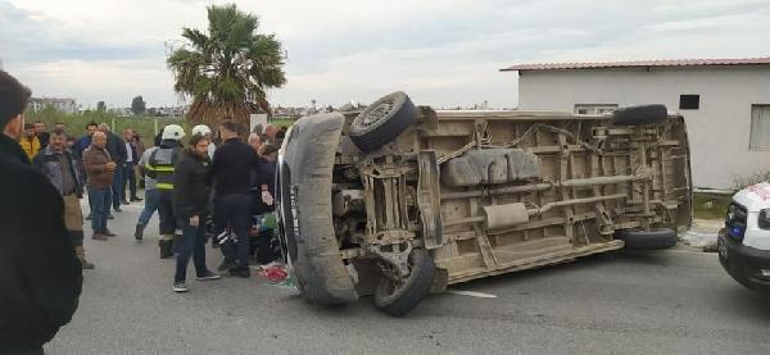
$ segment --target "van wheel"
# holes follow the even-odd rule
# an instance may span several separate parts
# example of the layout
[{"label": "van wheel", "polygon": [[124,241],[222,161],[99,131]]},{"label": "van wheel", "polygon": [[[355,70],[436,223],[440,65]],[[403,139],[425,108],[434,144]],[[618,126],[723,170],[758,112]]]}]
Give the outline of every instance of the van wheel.
[{"label": "van wheel", "polygon": [[375,306],[380,310],[393,316],[401,316],[407,313],[415,307],[428,295],[432,285],[435,274],[435,266],[433,260],[425,249],[413,249],[409,256],[410,275],[403,281],[397,281],[392,279],[387,276],[382,277],[375,290],[374,299]]},{"label": "van wheel", "polygon": [[649,105],[643,105],[626,107],[615,110],[612,114],[612,122],[614,125],[625,126],[634,126],[650,124],[658,124],[664,122],[668,116],[668,111],[665,105],[659,104],[653,104]]},{"label": "van wheel", "polygon": [[677,242],[677,233],[675,230],[668,228],[653,228],[649,231],[639,230],[634,229],[630,230],[621,230],[616,232],[615,237],[616,239],[624,241],[626,249],[639,250],[653,250],[666,249],[675,246]]},{"label": "van wheel", "polygon": [[372,152],[378,150],[387,143],[392,141],[400,135],[409,125],[415,121],[417,111],[414,105],[408,96],[403,92],[399,91],[381,98],[367,108],[357,116],[351,124],[348,135],[357,147],[362,151],[366,153]]}]

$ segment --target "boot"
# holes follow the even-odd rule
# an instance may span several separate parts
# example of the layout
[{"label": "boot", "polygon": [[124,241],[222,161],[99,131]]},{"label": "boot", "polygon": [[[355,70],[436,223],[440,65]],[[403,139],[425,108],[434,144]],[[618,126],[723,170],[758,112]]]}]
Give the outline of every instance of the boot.
[{"label": "boot", "polygon": [[242,278],[249,278],[250,276],[250,270],[248,265],[244,265],[238,261],[235,261],[232,265],[229,270],[230,275]]},{"label": "boot", "polygon": [[135,235],[134,235],[136,240],[139,241],[143,240],[143,233],[145,226],[141,224],[137,224],[136,227],[135,231]]},{"label": "boot", "polygon": [[94,269],[95,265],[89,262],[85,259],[85,255],[84,248],[83,246],[76,246],[75,249],[76,255],[79,260],[80,260],[82,269]]},{"label": "boot", "polygon": [[160,253],[160,258],[163,259],[169,258],[173,257],[174,254],[172,250],[173,245],[173,241],[169,240],[161,240],[159,241]]}]

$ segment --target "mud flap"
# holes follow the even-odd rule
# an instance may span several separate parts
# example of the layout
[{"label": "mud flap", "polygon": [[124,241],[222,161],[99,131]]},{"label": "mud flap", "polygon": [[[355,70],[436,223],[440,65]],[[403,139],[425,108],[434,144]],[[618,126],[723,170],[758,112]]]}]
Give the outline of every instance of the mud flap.
[{"label": "mud flap", "polygon": [[344,265],[333,227],[331,196],[332,176],[335,154],[339,143],[344,122],[344,116],[337,114],[322,114],[299,119],[289,132],[282,148],[278,173],[279,204],[285,249],[287,249],[300,290],[305,298],[315,304],[343,304],[356,301],[358,297],[353,283]]}]

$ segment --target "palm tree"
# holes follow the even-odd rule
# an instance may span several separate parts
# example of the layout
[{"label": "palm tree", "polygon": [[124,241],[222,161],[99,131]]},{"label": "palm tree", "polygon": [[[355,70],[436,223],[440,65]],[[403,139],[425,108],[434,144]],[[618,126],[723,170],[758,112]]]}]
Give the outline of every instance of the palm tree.
[{"label": "palm tree", "polygon": [[257,16],[239,10],[233,5],[213,6],[207,7],[209,24],[208,35],[196,29],[183,28],[183,46],[172,50],[166,62],[175,79],[174,90],[184,97],[192,97],[192,103],[187,118],[192,124],[204,123],[215,128],[222,119],[235,119],[243,132],[248,132],[249,115],[260,110],[270,113],[269,103],[266,98],[266,89],[282,87],[286,82],[283,66],[282,46],[274,34],[265,35],[257,32],[259,21]]}]

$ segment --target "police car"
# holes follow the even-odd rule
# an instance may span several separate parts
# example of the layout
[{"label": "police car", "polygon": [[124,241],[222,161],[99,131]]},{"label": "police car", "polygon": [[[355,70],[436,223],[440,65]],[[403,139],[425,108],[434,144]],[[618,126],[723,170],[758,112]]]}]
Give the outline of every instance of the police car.
[{"label": "police car", "polygon": [[725,228],[720,231],[718,239],[719,257],[721,263],[725,270],[740,284],[750,289],[770,293],[770,182],[764,182],[743,189],[736,194],[728,208],[725,221]]}]

